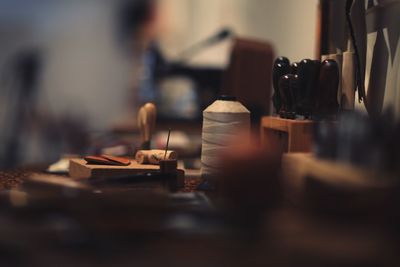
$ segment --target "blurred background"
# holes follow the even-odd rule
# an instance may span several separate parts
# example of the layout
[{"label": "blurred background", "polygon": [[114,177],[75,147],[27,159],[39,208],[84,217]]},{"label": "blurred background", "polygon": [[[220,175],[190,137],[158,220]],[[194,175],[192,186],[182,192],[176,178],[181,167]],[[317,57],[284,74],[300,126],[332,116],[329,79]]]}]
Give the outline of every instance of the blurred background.
[{"label": "blurred background", "polygon": [[[181,0],[165,0],[160,2],[161,6],[169,16],[169,28],[161,36],[161,44],[166,54],[171,57],[177,56],[179,52],[196,42],[208,37],[218,29],[225,27],[229,27],[240,36],[252,37],[273,42],[277,55],[286,55],[295,61],[305,58],[311,58],[315,57],[315,44],[318,8],[318,0],[308,0],[300,2],[293,0],[282,1],[264,0],[256,0],[250,1],[236,0],[199,1],[191,0],[187,1]],[[229,45],[225,43],[213,47],[193,58],[193,64],[212,64],[223,66],[227,64],[229,52]]]},{"label": "blurred background", "polygon": [[317,9],[317,1],[260,1],[230,0],[206,1],[160,0],[156,1],[128,0],[51,1],[47,0],[23,1],[0,0],[0,71],[1,77],[0,102],[1,138],[0,146],[2,166],[54,160],[62,153],[84,153],[90,147],[88,133],[92,135],[121,129],[135,131],[137,110],[141,104],[150,101],[158,103],[160,118],[176,120],[199,120],[203,109],[214,100],[220,89],[223,70],[227,67],[234,35],[269,41],[277,54],[284,54],[299,61],[302,57],[314,57]]},{"label": "blurred background", "polygon": [[[318,59],[323,55],[346,51],[348,28],[345,18],[345,0],[329,1],[307,0],[301,1],[247,0],[117,0],[59,1],[41,0],[28,1],[16,0],[0,0],[0,162],[3,167],[28,163],[55,161],[62,153],[85,154],[95,152],[104,142],[113,143],[110,133],[137,133],[137,109],[146,102],[155,102],[158,108],[158,120],[161,126],[175,122],[196,122],[183,129],[197,133],[197,145],[201,127],[201,112],[222,93],[233,94],[251,110],[254,123],[262,116],[270,113],[271,71],[274,58],[282,54],[294,62],[305,58]],[[374,87],[372,111],[378,113],[390,107],[398,119],[400,113],[398,33],[397,1],[383,0],[379,1],[356,1],[366,8],[365,88]],[[238,66],[246,66],[246,62],[233,62],[232,58],[251,43],[259,45],[258,63],[252,62],[244,78],[238,78]],[[356,109],[366,114],[365,104],[356,102]],[[255,74],[252,68],[260,70]]]},{"label": "blurred background", "polygon": [[[130,262],[143,266],[399,266],[400,231],[400,142],[400,0],[83,0],[0,0],[0,266],[131,266]],[[238,117],[246,117],[245,124],[236,124],[252,130],[249,143],[230,122],[222,130],[208,120],[209,136],[217,135],[210,143],[228,139],[228,131],[238,138],[209,157],[220,164],[215,180],[205,178],[200,172],[202,139],[203,111],[222,94],[233,95],[251,112],[250,119],[240,106]],[[85,156],[102,154],[123,157],[122,163],[133,157],[135,151],[148,148],[149,142],[154,149],[172,150],[179,154],[179,160],[163,160],[175,164],[170,171],[168,165],[152,166],[138,174],[124,171],[132,166],[102,166],[110,161],[83,160]],[[354,38],[359,46],[359,73],[349,72],[350,94],[355,95],[355,112],[338,104],[341,63],[339,59],[346,51],[351,54],[351,67],[356,59],[347,43]],[[282,111],[271,105],[272,92],[294,92],[300,88],[319,92],[303,99],[318,103],[318,109],[306,102]],[[293,79],[300,77],[309,81],[307,88],[295,82],[271,86],[274,62],[286,60],[280,56],[287,57],[286,69]],[[150,101],[158,108],[154,132],[150,121],[138,119],[139,108],[149,117],[154,117],[153,105],[142,106]],[[299,68],[299,63],[306,64],[316,59],[319,72]],[[325,67],[321,67],[321,58],[333,55],[336,61],[324,61]],[[285,95],[281,99],[286,105],[297,97]],[[366,93],[363,102],[357,100],[363,87]],[[303,107],[309,108],[315,117],[309,118]],[[94,169],[87,175],[76,168]],[[354,26],[355,37],[351,36],[350,23]],[[121,168],[114,176],[109,170]],[[282,84],[281,76],[273,78]]]}]

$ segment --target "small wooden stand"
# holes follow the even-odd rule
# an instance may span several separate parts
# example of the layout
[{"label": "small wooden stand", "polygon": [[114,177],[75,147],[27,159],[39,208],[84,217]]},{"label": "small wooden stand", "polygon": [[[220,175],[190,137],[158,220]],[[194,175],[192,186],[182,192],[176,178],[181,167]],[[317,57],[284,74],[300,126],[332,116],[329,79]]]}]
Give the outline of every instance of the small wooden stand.
[{"label": "small wooden stand", "polygon": [[285,119],[277,117],[269,116],[264,116],[261,121],[261,136],[262,144],[266,146],[274,146],[278,145],[281,149],[282,152],[312,152],[313,134],[313,129],[315,122],[308,120],[293,120]]},{"label": "small wooden stand", "polygon": [[[133,175],[147,172],[151,172],[160,171],[160,166],[156,165],[144,164],[138,164],[135,160],[131,160],[130,165],[126,166],[115,166],[105,165],[87,164],[85,160],[76,158],[78,159],[71,159],[70,162],[69,174],[71,178],[78,179],[108,178],[123,176]],[[183,169],[177,169],[177,183],[178,187],[184,187],[184,180],[185,174]]]}]

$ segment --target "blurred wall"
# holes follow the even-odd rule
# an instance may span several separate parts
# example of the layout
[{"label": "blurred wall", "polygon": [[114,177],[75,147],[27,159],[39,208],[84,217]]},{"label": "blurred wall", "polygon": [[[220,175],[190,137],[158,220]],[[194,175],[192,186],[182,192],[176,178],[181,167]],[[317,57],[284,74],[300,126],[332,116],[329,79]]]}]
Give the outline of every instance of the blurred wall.
[{"label": "blurred wall", "polygon": [[47,22],[53,26],[47,31],[46,54],[45,76],[43,80],[43,93],[45,97],[41,101],[47,101],[46,106],[50,108],[55,115],[77,117],[93,129],[108,129],[120,117],[129,111],[128,107],[135,105],[129,91],[132,90],[131,65],[132,58],[121,50],[116,41],[116,24],[115,20],[116,6],[110,2],[88,1],[62,1],[52,11],[53,16],[48,16]]},{"label": "blurred wall", "polygon": [[[166,25],[161,38],[162,48],[169,57],[175,57],[185,48],[209,36],[224,26],[231,27],[238,35],[270,41],[274,44],[277,55],[285,55],[294,61],[306,58],[314,58],[315,41],[318,0],[234,0],[160,0],[163,15]],[[224,43],[206,51],[194,59],[194,63],[222,65],[226,63],[229,51],[229,44]]]},{"label": "blurred wall", "polygon": [[34,48],[40,52],[43,61],[39,95],[38,99],[41,110],[56,118],[67,117],[82,121],[92,130],[107,129],[117,120],[126,114],[135,115],[132,91],[133,84],[132,71],[132,56],[122,49],[117,40],[117,16],[118,1],[114,0],[57,1],[45,0],[40,0],[24,3],[20,0],[0,0],[0,73],[7,69],[6,62],[19,53]]},{"label": "blurred wall", "polygon": [[[136,124],[136,107],[133,99],[133,72],[141,73],[132,61],[132,55],[123,49],[117,39],[117,16],[118,1],[114,0],[57,1],[47,0],[24,1],[20,0],[0,0],[0,128],[4,128],[0,133],[0,162],[2,152],[6,151],[3,145],[16,135],[20,145],[20,155],[14,164],[54,161],[58,157],[60,152],[72,152],[64,148],[72,143],[68,138],[73,137],[78,141],[87,132],[107,131],[120,120],[126,119],[132,125]],[[26,103],[15,96],[20,89],[15,81],[20,80],[20,74],[11,68],[24,53],[32,50],[36,51],[40,58],[39,88],[35,93],[35,102],[29,104],[36,107],[35,117],[26,111],[23,122],[15,119],[16,110],[25,110]],[[18,131],[11,133],[14,120],[18,125]],[[85,146],[78,148],[84,150]]]}]

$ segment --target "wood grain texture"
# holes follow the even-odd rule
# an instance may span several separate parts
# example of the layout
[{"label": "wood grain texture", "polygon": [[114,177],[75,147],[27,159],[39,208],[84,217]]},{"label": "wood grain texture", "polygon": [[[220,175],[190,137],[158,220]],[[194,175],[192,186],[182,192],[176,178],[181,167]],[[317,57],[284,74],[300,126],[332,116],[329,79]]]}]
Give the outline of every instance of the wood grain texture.
[{"label": "wood grain texture", "polygon": [[313,143],[313,129],[315,122],[308,120],[290,120],[277,117],[267,116],[262,118],[261,123],[261,134],[262,144],[268,147],[278,145],[282,151],[280,152],[311,152]]}]

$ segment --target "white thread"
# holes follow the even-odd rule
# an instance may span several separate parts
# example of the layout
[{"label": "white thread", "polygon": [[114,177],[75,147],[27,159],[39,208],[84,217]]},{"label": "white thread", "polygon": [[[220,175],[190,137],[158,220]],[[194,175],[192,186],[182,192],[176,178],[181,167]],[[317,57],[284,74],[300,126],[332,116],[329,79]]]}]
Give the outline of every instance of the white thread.
[{"label": "white thread", "polygon": [[217,100],[203,111],[202,149],[201,158],[202,165],[201,174],[203,177],[217,175],[220,159],[220,154],[227,150],[229,145],[229,141],[240,134],[242,136],[245,132],[248,136],[250,132],[250,113],[239,101],[233,101]]}]

